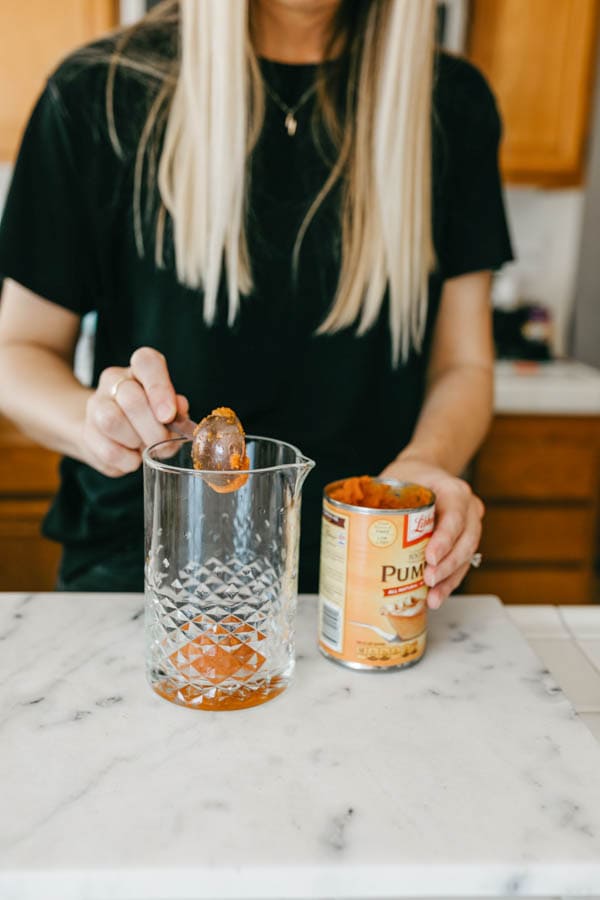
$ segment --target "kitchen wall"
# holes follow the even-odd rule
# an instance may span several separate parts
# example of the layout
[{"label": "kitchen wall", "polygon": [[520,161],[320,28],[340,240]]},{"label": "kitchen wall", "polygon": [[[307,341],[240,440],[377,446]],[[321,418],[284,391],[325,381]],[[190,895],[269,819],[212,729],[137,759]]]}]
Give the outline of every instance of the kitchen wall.
[{"label": "kitchen wall", "polygon": [[564,357],[568,348],[568,337],[575,296],[579,250],[581,244],[585,195],[585,190],[545,190],[525,188],[509,188],[506,192],[506,201],[516,261],[510,268],[518,283],[520,297],[541,302],[550,309],[553,319],[553,350],[556,355]]},{"label": "kitchen wall", "polygon": [[600,156],[600,52],[598,53],[594,107],[592,117],[593,123],[588,166],[588,184],[585,203],[583,229],[583,239],[581,245],[576,288],[575,306],[570,339],[570,348],[574,356],[584,362],[600,367]]},{"label": "kitchen wall", "polygon": [[600,34],[592,96],[585,186],[577,190],[556,190],[550,191],[512,188],[507,191],[507,202],[515,247],[518,260],[514,268],[524,297],[544,302],[552,311],[555,321],[554,350],[557,355],[567,355],[600,368],[600,55]]}]

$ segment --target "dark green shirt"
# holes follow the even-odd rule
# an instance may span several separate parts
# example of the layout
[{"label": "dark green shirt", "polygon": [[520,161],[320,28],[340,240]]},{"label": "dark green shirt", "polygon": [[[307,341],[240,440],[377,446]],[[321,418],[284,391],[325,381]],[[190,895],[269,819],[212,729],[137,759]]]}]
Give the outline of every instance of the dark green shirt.
[{"label": "dark green shirt", "polygon": [[[172,264],[172,247],[168,241],[166,269],[155,268],[152,250],[140,259],[135,247],[132,219],[133,157],[148,101],[138,79],[122,74],[116,83],[116,125],[124,147],[120,159],[109,141],[104,106],[106,66],[74,55],[53,74],[35,108],[24,137],[0,229],[0,273],[75,313],[98,312],[93,384],[106,366],[126,366],[134,349],[146,344],[165,354],[176,390],[189,398],[192,417],[199,418],[222,404],[235,408],[247,432],[289,440],[318,463],[306,482],[303,505],[300,586],[305,591],[317,589],[321,489],[327,482],[347,475],[376,474],[409,442],[423,401],[426,362],[444,279],[475,271],[497,268],[511,257],[497,162],[500,123],[494,100],[482,76],[467,62],[442,54],[437,59],[434,95],[433,224],[438,267],[431,277],[427,329],[423,349],[395,368],[391,363],[386,303],[374,328],[359,338],[352,327],[335,335],[314,335],[334,297],[339,271],[339,191],[334,191],[317,214],[303,242],[297,281],[291,275],[291,254],[298,227],[329,169],[314,144],[311,129],[312,100],[298,112],[298,132],[289,138],[281,110],[269,99],[263,133],[253,159],[248,233],[255,287],[252,295],[242,299],[240,315],[232,328],[226,325],[226,301],[222,295],[216,323],[210,328],[203,322],[201,294],[177,283]],[[141,590],[143,566],[142,471],[113,480],[70,458],[61,463],[61,488],[43,527],[46,535],[64,543],[63,576],[67,582],[98,561],[110,570],[124,552],[140,562],[132,577],[111,583],[112,589]],[[279,95],[292,106],[315,77],[315,67],[264,63],[262,72]],[[395,190],[394,173],[390,173],[389,191]],[[146,225],[146,238],[151,245],[151,225]]]}]

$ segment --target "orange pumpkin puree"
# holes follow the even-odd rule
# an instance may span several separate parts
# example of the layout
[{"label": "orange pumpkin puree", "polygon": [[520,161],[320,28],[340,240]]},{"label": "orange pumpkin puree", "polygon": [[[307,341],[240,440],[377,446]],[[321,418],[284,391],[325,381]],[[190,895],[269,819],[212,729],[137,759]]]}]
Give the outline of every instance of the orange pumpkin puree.
[{"label": "orange pumpkin puree", "polygon": [[211,411],[211,415],[219,416],[229,420],[230,422],[234,422],[236,420],[240,421],[232,409],[227,407],[219,407]]},{"label": "orange pumpkin puree", "polygon": [[377,481],[369,475],[360,476],[347,478],[330,489],[329,494],[331,499],[351,505],[374,509],[413,509],[428,506],[432,503],[432,496],[431,491],[418,485],[410,485],[396,488],[388,484]]}]

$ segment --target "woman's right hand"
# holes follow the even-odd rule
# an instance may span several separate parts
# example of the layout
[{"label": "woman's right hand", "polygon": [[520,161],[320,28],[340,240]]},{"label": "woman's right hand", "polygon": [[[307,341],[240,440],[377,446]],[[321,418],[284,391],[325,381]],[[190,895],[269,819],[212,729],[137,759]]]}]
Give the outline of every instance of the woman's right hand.
[{"label": "woman's right hand", "polygon": [[185,397],[176,393],[171,381],[165,358],[159,351],[149,347],[141,347],[132,354],[128,368],[110,367],[101,372],[98,386],[88,399],[83,429],[83,453],[86,462],[109,477],[118,477],[136,470],[141,466],[143,448],[171,437],[167,426],[177,415],[188,416],[189,404]]}]

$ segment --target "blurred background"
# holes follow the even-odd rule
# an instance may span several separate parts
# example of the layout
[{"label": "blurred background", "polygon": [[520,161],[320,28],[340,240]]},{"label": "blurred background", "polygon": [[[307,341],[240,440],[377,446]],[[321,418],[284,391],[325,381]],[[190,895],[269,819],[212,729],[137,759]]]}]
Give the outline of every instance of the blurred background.
[{"label": "blurred background", "polygon": [[[496,95],[504,122],[501,163],[516,261],[497,274],[494,285],[494,331],[498,358],[495,415],[491,431],[468,476],[488,507],[482,550],[486,564],[471,575],[462,590],[497,594],[507,603],[600,603],[599,551],[600,489],[600,105],[599,0],[445,0],[438,7],[439,41],[452,52],[464,54],[484,71]],[[46,75],[69,50],[143,14],[151,0],[2,0],[0,7],[0,212],[22,130]],[[40,538],[39,523],[57,486],[57,456],[32,444],[0,417],[0,590],[52,590],[60,548]],[[93,348],[93,320],[85,320],[76,362],[81,379],[86,380]]]}]

